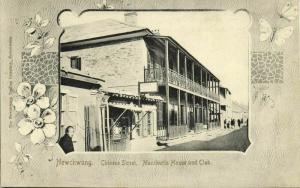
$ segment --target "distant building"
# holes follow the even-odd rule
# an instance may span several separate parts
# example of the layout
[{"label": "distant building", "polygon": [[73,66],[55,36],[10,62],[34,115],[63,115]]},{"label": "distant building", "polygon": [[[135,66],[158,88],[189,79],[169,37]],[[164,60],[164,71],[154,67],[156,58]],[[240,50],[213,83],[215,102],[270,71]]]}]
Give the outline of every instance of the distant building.
[{"label": "distant building", "polygon": [[232,105],[232,117],[235,119],[241,119],[245,120],[248,119],[248,107],[240,104],[236,102],[233,102]]},{"label": "distant building", "polygon": [[243,119],[243,123],[245,123],[248,118],[248,107],[240,104],[239,103],[232,100],[231,95],[232,95],[231,91],[227,88],[223,86],[220,86],[220,94],[221,112],[221,121],[223,126],[222,126],[224,129],[224,121],[226,118],[227,122],[232,119],[236,119],[234,120],[241,119],[239,120]]},{"label": "distant building", "polygon": [[[65,32],[61,39],[61,64],[62,70],[69,71],[79,74],[103,79],[108,88],[131,94],[138,97],[145,96],[159,98],[156,110],[156,125],[155,129],[150,129],[157,131],[157,139],[164,140],[185,136],[189,132],[198,132],[220,127],[220,105],[219,80],[215,75],[196,59],[176,41],[172,37],[159,35],[156,35],[146,28],[140,27],[136,25],[136,13],[125,14],[125,19],[126,23],[110,19],[103,20],[91,23],[66,27]],[[158,86],[153,90],[140,96],[139,89],[139,83],[154,83]],[[125,107],[118,106],[119,109],[125,109]],[[114,123],[110,122],[107,126],[111,126]]]},{"label": "distant building", "polygon": [[[232,108],[231,91],[229,89],[223,86],[220,86],[220,101],[221,117],[221,121],[222,125],[224,125],[224,120],[226,119],[227,123],[231,118],[233,118],[232,112]],[[224,126],[221,127],[225,128],[224,127]]]}]

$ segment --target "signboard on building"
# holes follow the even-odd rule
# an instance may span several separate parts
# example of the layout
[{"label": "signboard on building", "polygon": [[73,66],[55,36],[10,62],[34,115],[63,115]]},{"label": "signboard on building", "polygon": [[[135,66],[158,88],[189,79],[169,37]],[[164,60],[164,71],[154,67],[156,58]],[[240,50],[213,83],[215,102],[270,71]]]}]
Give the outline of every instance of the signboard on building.
[{"label": "signboard on building", "polygon": [[140,94],[145,93],[154,93],[158,92],[158,83],[156,82],[139,82],[139,92]]}]

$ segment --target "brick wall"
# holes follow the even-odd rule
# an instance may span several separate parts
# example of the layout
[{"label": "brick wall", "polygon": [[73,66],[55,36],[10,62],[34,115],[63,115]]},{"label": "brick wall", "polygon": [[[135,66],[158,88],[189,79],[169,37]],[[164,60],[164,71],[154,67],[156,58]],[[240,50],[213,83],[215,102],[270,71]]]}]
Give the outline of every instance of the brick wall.
[{"label": "brick wall", "polygon": [[[137,91],[138,81],[144,81],[144,67],[147,63],[147,49],[145,43],[143,39],[137,39],[137,40],[122,42],[116,44],[112,44],[91,48],[69,51],[61,53],[61,69],[87,75],[94,77],[100,78],[105,80],[107,87],[120,86],[124,87],[118,87],[118,89],[132,92],[137,94],[138,90]],[[70,56],[77,56],[81,57],[81,71],[74,69],[70,67]]]}]

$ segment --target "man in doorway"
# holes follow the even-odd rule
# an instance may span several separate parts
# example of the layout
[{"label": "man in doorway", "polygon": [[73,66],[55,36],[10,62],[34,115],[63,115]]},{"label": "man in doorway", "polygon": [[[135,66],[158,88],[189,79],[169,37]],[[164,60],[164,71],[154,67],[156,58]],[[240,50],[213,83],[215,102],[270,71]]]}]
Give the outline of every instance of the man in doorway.
[{"label": "man in doorway", "polygon": [[60,138],[59,143],[59,144],[63,150],[66,154],[70,152],[73,152],[74,150],[74,148],[72,138],[74,134],[74,127],[72,126],[68,126],[65,130],[65,134],[64,136]]}]

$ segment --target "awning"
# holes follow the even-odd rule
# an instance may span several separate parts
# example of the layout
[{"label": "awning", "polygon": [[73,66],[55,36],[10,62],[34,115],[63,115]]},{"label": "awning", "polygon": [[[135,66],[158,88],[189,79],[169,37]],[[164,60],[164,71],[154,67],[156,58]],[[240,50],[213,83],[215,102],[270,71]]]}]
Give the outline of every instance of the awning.
[{"label": "awning", "polygon": [[139,106],[132,103],[128,104],[121,103],[109,102],[108,104],[109,106],[123,109],[127,109],[127,110],[140,112],[143,111],[153,111],[157,109],[158,108],[154,105],[142,105],[142,107],[139,107]]},{"label": "awning", "polygon": [[133,103],[127,104],[119,103],[109,102],[108,105],[113,107],[125,109],[133,111],[143,111],[141,107],[136,106],[138,105],[131,104]]},{"label": "awning", "polygon": [[150,101],[155,102],[160,101],[164,101],[164,99],[162,97],[158,96],[153,96],[148,94],[144,94],[146,95],[140,97],[137,95],[133,93],[126,91],[116,90],[118,89],[112,88],[104,88],[103,91],[104,92],[109,94],[113,96],[125,98],[138,100],[140,99],[142,101]]}]

